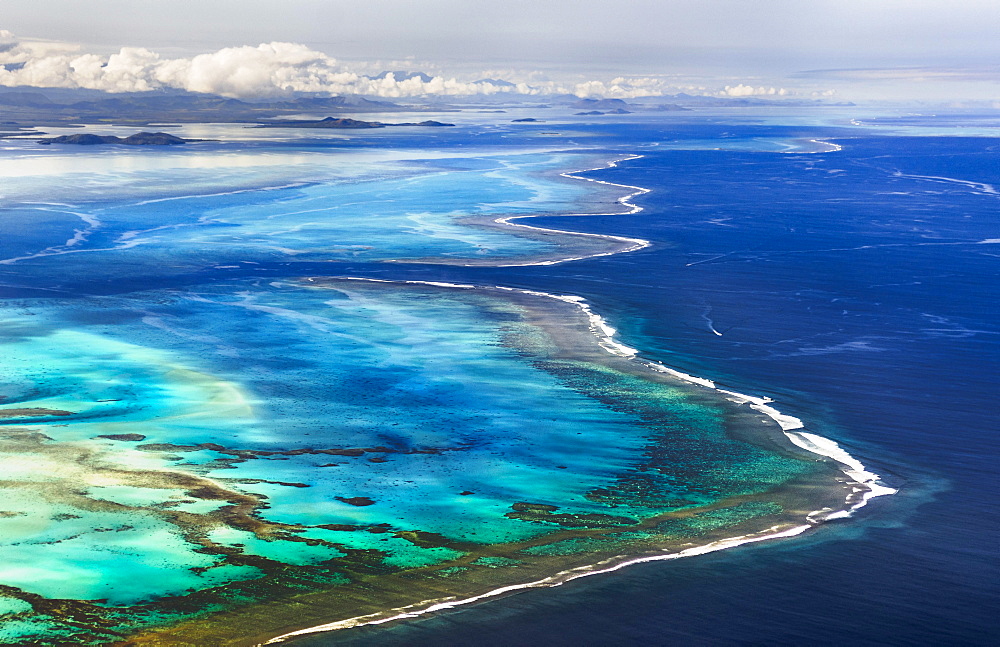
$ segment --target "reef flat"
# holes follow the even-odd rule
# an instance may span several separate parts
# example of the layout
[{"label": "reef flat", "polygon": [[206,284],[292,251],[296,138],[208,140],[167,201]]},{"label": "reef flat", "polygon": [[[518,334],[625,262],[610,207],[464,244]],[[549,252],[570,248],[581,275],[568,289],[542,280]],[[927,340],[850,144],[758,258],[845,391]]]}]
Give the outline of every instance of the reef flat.
[{"label": "reef flat", "polygon": [[[638,157],[619,150],[600,153],[561,141],[546,150],[525,134],[510,148],[466,146],[480,134],[459,126],[432,147],[402,135],[355,144],[321,128],[323,141],[206,142],[196,154],[181,150],[59,152],[18,141],[0,164],[12,179],[6,197],[0,309],[0,467],[3,474],[0,539],[9,558],[0,568],[0,641],[12,644],[82,644],[247,645],[405,617],[530,587],[543,587],[643,560],[672,559],[754,541],[798,534],[888,491],[854,459],[767,403],[643,358],[622,343],[588,302],[568,294],[443,280],[441,274],[491,268],[544,266],[649,249],[643,237],[566,231],[527,220],[540,215],[639,216],[646,188],[600,180],[567,168],[609,169]],[[403,280],[407,272],[437,280]]]},{"label": "reef flat", "polygon": [[[3,330],[12,329],[25,311],[33,312],[32,324],[5,338],[6,364],[20,373],[7,383],[2,411],[60,411],[56,420],[4,418],[5,506],[0,520],[10,561],[0,571],[9,605],[25,605],[4,627],[2,636],[51,643],[99,644],[125,639],[130,644],[249,644],[314,625],[340,622],[347,626],[489,593],[500,588],[556,582],[642,557],[675,555],[736,536],[748,540],[814,524],[855,502],[865,487],[845,477],[842,466],[793,445],[773,419],[742,402],[609,351],[593,322],[574,302],[516,291],[314,278],[290,283],[196,286],[181,294],[155,292],[77,302],[31,301],[4,310]],[[31,368],[40,353],[49,358],[44,379]],[[73,568],[72,578],[39,578]]]}]

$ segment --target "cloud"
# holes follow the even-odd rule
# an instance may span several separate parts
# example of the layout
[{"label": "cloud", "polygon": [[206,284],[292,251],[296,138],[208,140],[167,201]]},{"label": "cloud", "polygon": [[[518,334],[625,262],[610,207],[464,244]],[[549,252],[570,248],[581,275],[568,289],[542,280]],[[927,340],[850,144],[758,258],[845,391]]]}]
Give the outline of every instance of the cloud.
[{"label": "cloud", "polygon": [[212,53],[199,55],[189,59],[175,59],[162,62],[151,69],[137,68],[139,74],[151,72],[156,83],[163,87],[179,88],[195,92],[212,93],[232,97],[265,96],[295,92],[323,92],[328,88],[349,86],[358,82],[361,76],[341,70],[335,60],[320,52],[292,43],[273,42],[253,47],[246,46],[222,49]]},{"label": "cloud", "polygon": [[[91,89],[112,92],[142,92],[168,88],[240,98],[288,96],[293,93],[344,94],[399,98],[433,95],[457,96],[511,94],[516,95],[572,94],[577,96],[630,99],[688,92],[734,97],[788,94],[784,89],[756,87],[741,84],[714,91],[689,85],[676,86],[677,79],[659,76],[616,77],[609,80],[579,78],[569,82],[552,81],[542,73],[506,71],[502,74],[490,73],[470,82],[436,73],[432,77],[386,74],[375,77],[357,71],[371,66],[356,64],[352,70],[324,53],[296,43],[273,42],[252,46],[229,47],[187,58],[166,58],[144,47],[124,47],[109,56],[82,52],[76,45],[33,40],[19,40],[10,31],[0,30],[0,85]],[[402,64],[388,69],[407,69]]]},{"label": "cloud", "polygon": [[785,96],[791,93],[784,88],[766,87],[755,87],[741,83],[735,86],[726,86],[723,90],[718,93],[720,96],[733,97],[764,96]]},{"label": "cloud", "polygon": [[594,96],[600,96],[608,98],[629,99],[643,97],[663,96],[669,88],[664,82],[657,78],[645,77],[628,78],[618,77],[607,83],[599,81],[590,81],[576,84],[571,93],[581,97]]},{"label": "cloud", "polygon": [[0,53],[9,51],[17,45],[17,41],[12,32],[5,30],[0,30]]},{"label": "cloud", "polygon": [[282,96],[295,92],[372,95],[386,97],[408,97],[429,94],[454,95],[491,94],[519,89],[487,82],[466,83],[436,75],[427,81],[419,78],[397,79],[391,74],[379,79],[373,79],[346,69],[331,57],[300,44],[275,42],[252,46],[232,47],[188,58],[167,59],[145,48],[125,47],[110,56],[80,53],[67,46],[53,48],[36,43],[17,41],[10,32],[0,30],[0,85],[97,89],[110,92],[139,92],[165,88],[172,88],[237,98]]},{"label": "cloud", "polygon": [[974,81],[1000,82],[1000,67],[994,66],[972,67],[928,67],[859,68],[824,69],[804,71],[794,75],[799,78],[821,79],[843,81],[903,81],[907,82]]},{"label": "cloud", "polygon": [[301,45],[275,42],[252,47],[233,47],[189,58],[164,59],[157,53],[144,48],[126,47],[107,57],[42,47],[36,44],[17,42],[9,32],[0,32],[0,84],[10,86],[21,85],[47,87],[85,88],[114,92],[138,92],[164,88],[175,88],[198,92],[214,93],[232,97],[271,96],[297,91],[320,92],[358,85],[363,77],[341,70],[334,59]]}]

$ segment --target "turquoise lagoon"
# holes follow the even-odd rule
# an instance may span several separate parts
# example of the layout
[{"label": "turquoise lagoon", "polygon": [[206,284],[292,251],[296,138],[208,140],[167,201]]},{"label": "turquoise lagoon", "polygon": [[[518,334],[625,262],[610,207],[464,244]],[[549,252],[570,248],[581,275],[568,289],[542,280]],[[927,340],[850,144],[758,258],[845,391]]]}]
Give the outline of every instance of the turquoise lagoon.
[{"label": "turquoise lagoon", "polygon": [[[634,557],[669,555],[734,536],[757,537],[800,526],[812,510],[841,508],[848,493],[837,465],[792,446],[773,419],[735,399],[610,351],[602,330],[577,303],[522,291],[337,278],[337,262],[417,260],[461,264],[547,258],[580,253],[573,235],[544,237],[487,225],[500,216],[604,210],[625,190],[562,178],[558,172],[595,165],[596,153],[520,144],[512,150],[451,144],[419,149],[337,141],[205,145],[187,151],[54,151],[12,144],[0,161],[11,182],[5,187],[0,312],[0,460],[3,494],[0,506],[0,640],[9,644],[249,644],[313,624],[390,617],[401,607],[482,595],[499,587],[557,581]],[[174,280],[197,272],[202,282]]]},{"label": "turquoise lagoon", "polygon": [[[557,172],[595,163],[594,155],[527,149],[501,155],[484,151],[401,151],[393,156],[380,151],[317,147],[248,149],[216,144],[216,150],[138,152],[18,150],[0,159],[0,173],[8,179],[0,233],[5,241],[0,266],[30,261],[33,277],[83,264],[89,277],[112,276],[124,269],[159,276],[241,262],[311,262],[416,260],[480,262],[559,255],[560,244],[598,244],[591,238],[565,235],[556,243],[483,226],[496,217],[549,213],[569,208],[590,211],[599,188],[559,177]],[[471,218],[481,224],[476,228],[465,225]],[[78,257],[98,253],[101,259]],[[603,203],[612,203],[608,189]]]}]

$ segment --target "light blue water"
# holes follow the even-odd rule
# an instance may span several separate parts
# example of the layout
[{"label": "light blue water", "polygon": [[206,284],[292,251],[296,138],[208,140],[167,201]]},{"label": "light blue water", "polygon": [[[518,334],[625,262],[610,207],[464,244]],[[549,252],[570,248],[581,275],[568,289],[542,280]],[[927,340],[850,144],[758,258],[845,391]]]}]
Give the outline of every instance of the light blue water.
[{"label": "light blue water", "polygon": [[81,272],[93,277],[140,272],[152,276],[188,272],[237,263],[412,259],[425,257],[478,259],[536,254],[555,249],[551,245],[500,232],[461,226],[462,218],[545,212],[570,206],[585,196],[585,186],[557,179],[555,172],[581,164],[581,155],[527,152],[504,156],[478,153],[427,151],[421,156],[407,150],[396,156],[361,152],[351,155],[335,149],[322,156],[307,147],[297,151],[266,149],[252,154],[219,144],[206,151],[136,155],[82,152],[78,155],[23,153],[0,160],[0,171],[8,173],[1,232],[5,240],[0,266],[29,263],[32,272],[24,279],[51,283],[59,274]]},{"label": "light blue water", "polygon": [[[803,471],[803,465],[728,439],[717,413],[670,387],[563,363],[560,373],[541,369],[507,341],[503,328],[518,325],[518,310],[498,299],[470,291],[343,282],[327,288],[283,281],[243,281],[110,297],[17,301],[0,310],[5,361],[2,379],[3,410],[29,410],[3,421],[9,435],[0,448],[9,493],[0,520],[7,566],[0,570],[4,582],[28,593],[125,605],[262,576],[257,566],[224,558],[225,549],[292,566],[312,567],[344,555],[343,549],[378,550],[385,566],[404,568],[444,562],[464,553],[444,547],[425,547],[365,530],[375,526],[435,533],[463,543],[491,544],[523,540],[550,532],[551,527],[506,516],[519,501],[557,505],[563,514],[610,514],[640,519],[673,507],[710,502],[728,495],[766,490]],[[674,457],[681,465],[716,461],[701,475],[677,476],[641,494],[612,494],[661,430],[638,416],[652,405],[670,413],[669,430],[683,446],[699,443],[702,454]],[[254,514],[278,532],[266,538],[226,522],[218,502],[175,475],[187,473],[212,479],[233,496],[239,491],[267,504]],[[194,530],[207,533],[208,554],[191,541]],[[335,572],[325,576],[326,586],[349,579]],[[295,541],[283,528],[323,544]],[[351,504],[354,497],[367,497],[369,505]]]}]

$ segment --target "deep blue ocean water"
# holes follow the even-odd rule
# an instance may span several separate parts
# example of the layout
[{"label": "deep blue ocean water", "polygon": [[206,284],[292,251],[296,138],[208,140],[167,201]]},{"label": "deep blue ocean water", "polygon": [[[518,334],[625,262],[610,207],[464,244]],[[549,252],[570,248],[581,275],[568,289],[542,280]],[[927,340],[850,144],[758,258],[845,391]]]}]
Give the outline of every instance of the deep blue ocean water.
[{"label": "deep blue ocean water", "polygon": [[[185,229],[185,218],[202,215],[141,204],[150,184],[172,176],[134,162],[104,172],[111,185],[136,186],[134,204],[111,206],[87,202],[105,222],[88,234],[91,247],[114,241],[138,218],[146,228],[169,216],[181,227],[139,235],[144,244],[98,256],[70,251],[0,267],[3,296],[10,301],[37,296],[124,295],[153,288],[183,291],[190,286],[324,274],[509,286],[583,296],[618,330],[621,340],[651,358],[743,393],[774,397],[782,411],[806,419],[812,430],[836,440],[901,492],[875,500],[850,520],[833,523],[810,535],[683,560],[646,564],[386,628],[368,628],[300,640],[295,644],[538,645],[729,645],[988,645],[1000,640],[996,496],[998,445],[997,365],[1000,358],[1000,325],[996,295],[1000,243],[998,138],[929,135],[934,120],[911,120],[897,131],[821,125],[814,119],[681,116],[613,123],[578,123],[551,147],[581,148],[613,158],[636,152],[644,157],[586,176],[650,189],[635,216],[537,217],[539,226],[646,238],[654,245],[640,252],[548,266],[496,268],[367,262],[385,256],[426,253],[427,240],[389,236],[364,250],[357,240],[336,252],[336,266],[321,259],[324,248],[307,235],[312,219],[294,221],[289,241],[310,246],[305,256],[271,249],[278,234],[254,221],[246,236],[233,223],[244,203],[239,195],[216,202],[209,228]],[[39,240],[64,241],[80,228],[81,216],[60,206],[58,216],[37,211],[5,221],[6,256],[37,253]],[[522,129],[468,128],[434,135],[434,149],[443,159],[477,146],[499,157],[507,148],[540,146],[548,124]],[[305,212],[316,186],[341,190],[311,157],[272,182],[316,181],[291,199],[287,208]],[[494,240],[491,234],[471,240],[430,236],[432,252],[447,254],[494,243],[498,252],[537,251],[531,243]],[[497,191],[495,212],[525,212],[524,185],[471,184],[468,192]],[[178,186],[205,181],[207,191],[253,184],[236,172],[222,178],[171,171]],[[823,153],[781,152],[793,138],[835,140],[843,150]],[[324,229],[315,236],[370,236],[350,217],[342,228]],[[51,199],[68,202],[102,181],[96,174]],[[406,134],[387,142],[420,158],[420,137]],[[578,196],[565,186],[534,206],[541,211]],[[335,148],[339,154],[366,150],[373,142],[345,141]],[[551,169],[569,161],[545,156],[529,161]],[[455,234],[447,218],[418,222]],[[386,180],[405,183],[412,169],[399,167]],[[287,146],[298,156],[310,152],[301,143]],[[330,153],[330,146],[317,142],[315,153]]]},{"label": "deep blue ocean water", "polygon": [[638,253],[549,267],[494,270],[416,270],[412,275],[513,285],[584,295],[619,328],[624,341],[673,366],[749,392],[776,397],[785,411],[823,421],[823,431],[901,488],[899,495],[874,501],[853,520],[831,526],[811,536],[670,563],[654,563],[451,612],[389,629],[359,629],[352,635],[304,640],[300,644],[517,645],[558,644],[795,645],[987,645],[1000,641],[997,523],[998,391],[1000,324],[997,296],[1000,246],[982,241],[998,238],[1000,197],[991,188],[961,182],[1000,185],[999,141],[991,138],[856,136],[839,140],[843,151],[808,155],[701,151],[643,152],[645,158],[588,176],[653,189],[636,201],[647,210],[629,217],[537,219],[540,225],[648,238],[655,247]]}]

